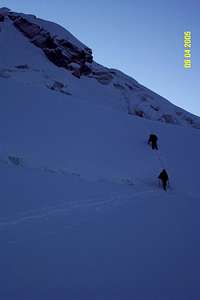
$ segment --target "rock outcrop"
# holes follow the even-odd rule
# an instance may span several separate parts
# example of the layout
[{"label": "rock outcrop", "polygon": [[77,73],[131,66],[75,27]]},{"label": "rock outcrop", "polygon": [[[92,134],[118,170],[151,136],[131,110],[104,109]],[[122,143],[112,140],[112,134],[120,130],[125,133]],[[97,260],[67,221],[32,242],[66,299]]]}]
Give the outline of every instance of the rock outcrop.
[{"label": "rock outcrop", "polygon": [[[31,22],[25,18],[15,13],[8,13],[8,17],[12,20],[15,27],[19,30],[29,39],[31,43],[43,50],[44,54],[46,55],[49,60],[57,66],[73,71],[75,71],[71,64],[74,63],[79,65],[81,75],[89,75],[92,71],[90,67],[85,63],[92,63],[93,61],[92,50],[86,47],[83,49],[79,48],[71,42],[64,39],[60,39],[56,36],[54,36],[49,32],[43,28],[38,25]],[[0,15],[0,20],[5,17]]]}]

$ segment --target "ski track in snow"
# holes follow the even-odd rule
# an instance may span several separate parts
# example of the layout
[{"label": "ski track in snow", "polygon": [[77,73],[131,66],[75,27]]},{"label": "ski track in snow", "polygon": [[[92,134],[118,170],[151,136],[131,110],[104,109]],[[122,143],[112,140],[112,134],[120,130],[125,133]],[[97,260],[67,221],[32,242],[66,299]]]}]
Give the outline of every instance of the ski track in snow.
[{"label": "ski track in snow", "polygon": [[118,193],[114,193],[110,196],[108,200],[100,200],[105,197],[93,198],[79,201],[69,202],[62,205],[45,207],[38,210],[30,210],[25,213],[21,214],[16,218],[12,219],[0,219],[0,229],[8,226],[17,225],[21,223],[39,220],[40,219],[45,219],[50,216],[65,215],[70,215],[70,213],[76,213],[77,210],[81,210],[91,208],[97,211],[101,209],[101,208],[105,208],[110,206],[118,206],[127,202],[131,200],[136,200],[137,196],[155,191],[153,190],[148,190],[141,192],[133,193],[132,195],[123,197],[119,196]]},{"label": "ski track in snow", "polygon": [[[16,165],[7,159],[1,157],[0,162],[1,164],[10,168],[20,169],[24,169],[32,171],[48,173],[54,176],[75,176],[87,182],[111,183],[117,186],[121,185],[130,186],[134,187],[132,191],[127,191],[128,195],[119,196],[118,192],[113,193],[110,195],[104,195],[100,197],[95,197],[88,199],[83,199],[80,201],[74,201],[68,202],[62,201],[60,205],[44,207],[36,210],[30,210],[23,213],[19,213],[17,217],[8,219],[0,219],[0,231],[6,227],[16,225],[27,222],[33,222],[39,220],[48,220],[48,217],[54,217],[58,215],[68,215],[76,213],[79,209],[83,211],[91,208],[97,211],[103,208],[111,206],[117,206],[123,204],[128,201],[132,200],[136,201],[139,196],[154,192],[157,185],[149,187],[146,182],[145,180],[137,179],[133,180],[132,178],[121,177],[109,178],[96,177],[95,179],[89,179],[76,172],[65,169],[56,169],[46,166],[42,166],[32,167],[26,163],[21,165]],[[144,189],[145,184],[148,187]],[[107,200],[103,200],[106,196]]]},{"label": "ski track in snow", "polygon": [[[0,230],[4,229],[5,227],[10,226],[16,225],[27,222],[33,222],[39,220],[44,220],[48,221],[48,217],[55,217],[59,215],[63,215],[68,216],[66,215],[75,214],[79,210],[81,211],[91,209],[95,210],[97,212],[102,210],[100,209],[105,209],[109,207],[119,206],[130,201],[138,202],[136,201],[144,201],[144,198],[140,196],[148,195],[150,193],[154,193],[155,189],[140,190],[140,191],[133,189],[133,192],[130,196],[130,191],[128,196],[119,196],[119,193],[117,192],[111,194],[106,201],[101,199],[105,199],[105,195],[100,197],[93,197],[86,200],[66,202],[62,201],[63,203],[62,205],[54,206],[49,206],[36,210],[30,210],[25,213],[20,213],[16,218],[6,219],[0,219]],[[173,196],[173,193],[170,194]],[[163,191],[160,192],[163,193]]]},{"label": "ski track in snow", "polygon": [[[117,206],[123,204],[128,201],[132,200],[137,201],[142,195],[146,195],[150,193],[155,192],[156,186],[152,181],[152,185],[150,188],[150,182],[147,183],[145,179],[141,179],[124,177],[117,177],[105,178],[96,176],[94,179],[90,179],[83,175],[76,172],[65,169],[57,169],[47,166],[32,166],[26,161],[20,158],[21,164],[17,165],[10,160],[8,154],[6,158],[0,158],[0,164],[1,164],[9,168],[24,169],[32,171],[48,173],[54,176],[74,176],[86,182],[107,183],[113,184],[117,186],[121,185],[128,186],[132,186],[133,190],[126,192],[130,195],[119,196],[118,192],[113,193],[110,195],[104,195],[100,197],[93,197],[89,199],[83,199],[80,201],[72,201],[70,202],[62,201],[61,204],[54,206],[49,206],[34,210],[30,210],[23,213],[19,213],[15,218],[5,219],[0,218],[0,231],[7,227],[17,225],[22,223],[31,222],[35,222],[39,220],[48,221],[48,217],[55,217],[59,215],[66,215],[75,214],[79,210],[83,211],[88,209],[92,209],[96,211],[107,208],[110,206]],[[159,161],[163,161],[162,156],[156,152],[155,155]],[[173,190],[170,186],[169,193],[173,194]],[[101,199],[105,199],[106,197],[106,201]],[[70,227],[74,225],[71,224]]]},{"label": "ski track in snow", "polygon": [[93,207],[98,208],[115,200],[113,199],[107,201],[90,199],[86,201],[82,200],[83,201],[72,202],[64,205],[54,206],[50,206],[42,208],[38,210],[31,210],[21,216],[20,217],[20,214],[18,218],[5,221],[0,220],[0,226],[15,225],[20,223],[37,219],[41,219],[45,218],[49,216],[53,216],[59,214],[67,214],[72,212],[77,209],[87,208],[89,207]]}]

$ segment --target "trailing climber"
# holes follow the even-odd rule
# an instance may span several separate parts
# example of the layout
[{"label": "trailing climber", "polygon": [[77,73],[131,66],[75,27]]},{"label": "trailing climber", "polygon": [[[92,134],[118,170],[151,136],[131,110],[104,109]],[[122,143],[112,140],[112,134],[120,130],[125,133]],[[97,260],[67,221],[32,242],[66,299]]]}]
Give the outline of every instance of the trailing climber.
[{"label": "trailing climber", "polygon": [[160,174],[159,174],[158,178],[162,181],[163,188],[166,192],[167,188],[167,184],[169,181],[169,177],[165,169],[164,168]]}]

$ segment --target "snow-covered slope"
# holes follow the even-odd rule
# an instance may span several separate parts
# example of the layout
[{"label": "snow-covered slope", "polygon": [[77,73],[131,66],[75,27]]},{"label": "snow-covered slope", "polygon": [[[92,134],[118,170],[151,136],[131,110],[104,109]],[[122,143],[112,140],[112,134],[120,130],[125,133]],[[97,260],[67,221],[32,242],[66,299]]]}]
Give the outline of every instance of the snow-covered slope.
[{"label": "snow-covered slope", "polygon": [[[142,120],[108,108],[93,106],[89,103],[69,98],[66,102],[66,96],[59,93],[53,93],[44,87],[37,88],[14,80],[0,79],[0,88],[2,93],[0,115],[0,174],[1,178],[0,199],[0,239],[1,243],[0,272],[0,295],[3,300],[19,299],[42,300],[67,299],[103,299],[107,300],[138,299],[197,300],[200,295],[198,271],[200,266],[199,213],[200,206],[199,169],[200,138],[198,130],[146,120]],[[170,187],[166,194],[158,185],[157,176],[164,166],[170,175]],[[146,142],[150,132],[156,132],[159,137],[160,148],[158,152],[152,151]]]},{"label": "snow-covered slope", "polygon": [[[98,64],[93,59],[92,50],[80,42],[70,33],[60,26],[51,22],[39,19],[34,16],[12,12],[7,9],[0,9],[0,46],[1,50],[0,65],[0,77],[10,77],[32,85],[41,85],[70,95],[74,98],[80,98],[84,101],[88,101],[92,104],[108,106],[121,111],[144,118],[174,124],[188,125],[196,128],[200,128],[200,119],[193,115],[174,105],[168,101],[140,84],[135,80],[117,70],[109,69]],[[81,76],[79,80],[79,72],[81,67]]]},{"label": "snow-covered slope", "polygon": [[[127,113],[127,108],[132,109],[131,99],[141,105],[140,95],[145,91],[151,98],[146,102],[159,104],[165,114],[173,114],[177,108],[118,71],[109,70],[95,63],[89,63],[90,68],[95,68],[105,73],[96,79],[93,72],[78,79],[69,68],[60,68],[49,60],[43,50],[33,44],[13,24],[13,20],[5,16],[0,24],[0,89],[1,93],[0,106],[0,242],[1,246],[0,265],[0,300],[53,300],[57,299],[88,300],[120,300],[124,299],[151,300],[195,300],[200,298],[199,278],[200,258],[199,220],[200,198],[199,173],[200,131],[186,125],[181,116],[177,116],[178,122],[186,126],[179,126],[158,122],[159,116],[158,111],[148,119],[136,117]],[[23,15],[24,18],[65,39],[69,39],[76,47],[90,51],[57,25],[36,19],[32,16]],[[170,187],[165,193],[159,185],[157,176],[164,167],[170,175]],[[153,151],[147,144],[149,133],[156,133],[159,138],[159,151]],[[183,115],[192,118],[191,125],[197,127],[198,119],[183,110]],[[138,91],[129,89],[125,93],[121,86],[127,84],[138,86]],[[108,74],[112,74],[112,80],[106,84]],[[7,15],[9,11],[1,10],[1,14]],[[114,83],[121,85],[113,87]]]}]

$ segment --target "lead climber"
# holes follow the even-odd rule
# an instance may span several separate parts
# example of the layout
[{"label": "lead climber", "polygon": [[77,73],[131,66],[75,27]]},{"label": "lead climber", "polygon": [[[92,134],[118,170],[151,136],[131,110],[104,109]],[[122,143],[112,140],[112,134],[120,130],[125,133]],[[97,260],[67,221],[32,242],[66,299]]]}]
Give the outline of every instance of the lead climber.
[{"label": "lead climber", "polygon": [[154,134],[150,134],[148,142],[149,146],[151,144],[153,151],[154,149],[158,150],[158,146],[157,143],[158,137]]}]

